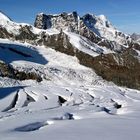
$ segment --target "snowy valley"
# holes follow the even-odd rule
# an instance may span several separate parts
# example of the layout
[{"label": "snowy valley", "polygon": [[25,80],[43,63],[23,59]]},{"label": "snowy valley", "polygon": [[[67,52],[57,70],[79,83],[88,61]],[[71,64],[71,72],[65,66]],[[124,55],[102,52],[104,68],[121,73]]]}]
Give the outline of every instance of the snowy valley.
[{"label": "snowy valley", "polygon": [[[70,13],[64,13],[56,15],[46,15],[42,13],[37,15],[35,22],[35,27],[31,25],[23,23],[17,23],[13,21],[1,12],[0,15],[0,98],[0,140],[36,140],[40,139],[65,140],[116,140],[132,139],[139,140],[140,134],[139,135],[140,124],[139,120],[140,114],[140,81],[139,77],[140,59],[140,47],[138,42],[133,40],[130,36],[124,34],[116,29],[103,15],[97,16],[87,14],[81,18],[76,12]],[[116,72],[119,77],[114,77]]]}]

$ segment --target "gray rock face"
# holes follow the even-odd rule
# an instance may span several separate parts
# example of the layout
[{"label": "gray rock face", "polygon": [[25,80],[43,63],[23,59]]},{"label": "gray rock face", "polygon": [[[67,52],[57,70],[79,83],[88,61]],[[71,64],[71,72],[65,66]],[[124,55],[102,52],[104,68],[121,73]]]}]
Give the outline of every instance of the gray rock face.
[{"label": "gray rock face", "polygon": [[89,39],[91,41],[95,43],[97,43],[101,41],[102,39],[95,33],[86,26],[85,25],[83,19],[82,21],[81,19],[80,23],[79,27],[80,25],[79,29],[79,33],[80,35],[85,37]]},{"label": "gray rock face", "polygon": [[36,27],[40,29],[44,29],[55,28],[60,30],[63,29],[67,29],[73,32],[75,31],[76,33],[78,29],[78,16],[77,12],[73,12],[69,14],[64,12],[64,13],[57,15],[46,15],[42,13],[37,15],[34,25]]},{"label": "gray rock face", "polygon": [[38,14],[35,21],[34,26],[40,29],[48,29],[52,27],[51,18],[51,16],[43,14],[43,13],[39,14]]},{"label": "gray rock face", "polygon": [[[96,43],[99,41],[101,41],[100,37],[95,33],[91,30],[90,29],[85,23],[85,18],[80,18],[77,13],[78,12],[73,12],[71,13],[64,13],[57,15],[46,15],[42,13],[37,15],[34,25],[36,27],[40,29],[44,29],[55,28],[59,30],[63,30],[67,29],[68,31],[77,33],[83,36],[88,38],[90,40]],[[88,20],[87,17],[86,19]],[[89,22],[91,21],[86,21]]]},{"label": "gray rock face", "polygon": [[10,34],[5,28],[1,27],[0,28],[0,38],[8,38],[8,40],[11,36],[12,38],[12,34]]}]

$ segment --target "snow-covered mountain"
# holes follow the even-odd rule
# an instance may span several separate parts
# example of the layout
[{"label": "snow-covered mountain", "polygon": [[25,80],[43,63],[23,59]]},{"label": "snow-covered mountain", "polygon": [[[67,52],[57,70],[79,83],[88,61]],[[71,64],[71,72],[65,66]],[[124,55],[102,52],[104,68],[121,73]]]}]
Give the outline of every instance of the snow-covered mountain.
[{"label": "snow-covered mountain", "polygon": [[[139,44],[135,43],[130,37],[122,33],[118,34],[115,39],[114,32],[118,32],[104,16],[96,16],[88,14],[81,17],[75,12],[69,14],[65,13],[54,15],[46,15],[42,13],[36,16],[35,27],[25,23],[17,23],[13,21],[0,11],[0,139],[5,140],[14,140],[23,139],[32,140],[30,139],[38,140],[39,138],[46,139],[61,140],[65,139],[72,140],[86,140],[95,139],[114,140],[121,139],[119,140],[130,139],[139,139],[140,97],[140,78],[139,80],[140,61]],[[121,87],[114,84],[115,83],[126,87]]]},{"label": "snow-covered mountain", "polygon": [[130,36],[127,35],[122,32],[117,30],[104,15],[94,16],[96,15],[86,14],[83,18],[83,20],[87,27],[90,27],[88,28],[97,34],[97,35],[103,38],[107,39],[111,41],[114,41],[120,44],[127,44],[127,41],[131,41],[131,40]]},{"label": "snow-covered mountain", "polygon": [[[72,56],[76,56],[78,59],[80,64],[87,66],[95,70],[97,74],[101,76],[108,81],[112,81],[119,85],[124,86],[131,88],[139,88],[140,83],[139,78],[139,73],[134,71],[139,71],[140,66],[139,62],[140,58],[139,48],[139,44],[132,39],[127,35],[126,35],[114,28],[108,20],[103,16],[96,16],[87,14],[81,18],[75,11],[71,13],[65,13],[54,15],[46,15],[42,13],[37,15],[35,22],[35,27],[31,25],[23,23],[16,23],[11,20],[7,17],[3,18],[0,22],[0,37],[8,39],[15,41],[19,41],[23,43],[25,42],[34,45],[43,45],[47,47],[50,47],[58,51]],[[117,36],[112,35],[117,33]],[[122,68],[123,70],[123,76],[122,73]],[[1,15],[6,16],[1,13]],[[130,74],[133,73],[133,76]]]},{"label": "snow-covered mountain", "polygon": [[[139,54],[140,49],[139,44],[133,40],[130,36],[126,35],[119,31],[108,21],[106,17],[102,15],[100,16],[96,16],[89,14],[84,15],[86,16],[80,17],[76,12],[70,13],[65,13],[54,15],[46,15],[42,13],[37,15],[35,22],[35,28],[31,25],[23,23],[16,23],[11,20],[7,17],[1,13],[2,20],[0,22],[1,27],[0,33],[0,37],[12,40],[16,40],[22,42],[26,42],[33,45],[44,45],[52,48],[62,53],[78,57],[79,63],[89,67],[95,70],[97,74],[105,78],[106,80],[115,82],[115,83],[120,85],[125,86],[132,88],[139,88],[140,83],[139,74],[134,71],[139,70],[140,66],[139,59],[140,61],[140,52]],[[128,73],[130,76],[133,72],[133,76],[128,77]],[[124,72],[122,76],[122,74],[122,68]]]},{"label": "snow-covered mountain", "polygon": [[119,31],[114,27],[112,25],[107,19],[104,15],[96,16],[92,14],[87,14],[82,17],[81,17],[76,13],[78,12],[75,12],[71,13],[64,13],[56,15],[48,15],[41,13],[37,15],[35,23],[35,27],[42,29],[46,29],[53,28],[67,30],[71,32],[75,32],[80,34],[85,31],[86,26],[90,32],[91,30],[94,34],[96,38],[101,37],[111,41],[115,41],[120,44],[127,44],[127,41],[131,41],[131,40],[130,36],[126,35],[123,33]]}]

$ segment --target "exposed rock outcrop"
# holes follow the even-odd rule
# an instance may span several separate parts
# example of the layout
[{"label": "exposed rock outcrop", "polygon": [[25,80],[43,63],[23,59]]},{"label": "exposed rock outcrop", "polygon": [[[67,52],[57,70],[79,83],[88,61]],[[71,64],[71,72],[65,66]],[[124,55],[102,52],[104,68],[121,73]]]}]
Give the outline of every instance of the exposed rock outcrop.
[{"label": "exposed rock outcrop", "polygon": [[34,25],[36,27],[40,29],[44,29],[55,28],[59,30],[64,29],[68,29],[73,32],[77,32],[78,30],[78,20],[79,16],[78,16],[77,12],[68,13],[70,14],[64,12],[64,13],[56,15],[47,15],[42,13],[37,15]]},{"label": "exposed rock outcrop", "polygon": [[27,73],[23,71],[19,71],[15,69],[10,65],[5,63],[2,61],[0,61],[0,76],[3,77],[7,77],[18,80],[29,80],[30,79],[35,80],[39,82],[43,81],[42,80],[42,78],[38,75],[35,73],[31,72]]}]

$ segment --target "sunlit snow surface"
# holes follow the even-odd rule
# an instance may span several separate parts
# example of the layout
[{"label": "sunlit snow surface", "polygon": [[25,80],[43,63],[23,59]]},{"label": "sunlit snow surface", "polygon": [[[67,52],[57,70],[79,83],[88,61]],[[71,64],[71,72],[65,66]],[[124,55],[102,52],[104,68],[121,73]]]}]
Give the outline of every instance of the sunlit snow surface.
[{"label": "sunlit snow surface", "polygon": [[[22,44],[0,39],[1,44],[4,48],[0,48],[0,59],[9,63],[15,68],[21,71],[32,72],[38,73],[44,80],[40,83],[31,80],[21,81],[17,81],[7,78],[0,78],[0,140],[39,140],[37,139],[48,140],[106,140],[139,140],[140,136],[139,129],[140,131],[140,91],[119,87],[112,83],[108,83],[98,76],[90,69],[79,64],[77,58],[63,54],[52,49],[41,46],[31,46],[28,44]],[[26,58],[9,50],[9,47],[28,53],[33,57],[30,58]]]}]

